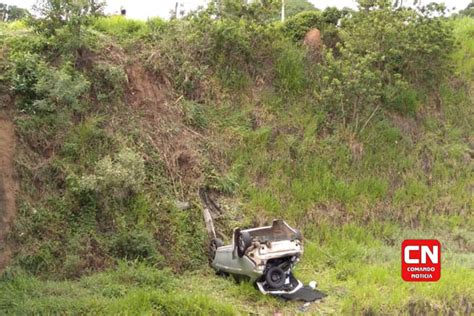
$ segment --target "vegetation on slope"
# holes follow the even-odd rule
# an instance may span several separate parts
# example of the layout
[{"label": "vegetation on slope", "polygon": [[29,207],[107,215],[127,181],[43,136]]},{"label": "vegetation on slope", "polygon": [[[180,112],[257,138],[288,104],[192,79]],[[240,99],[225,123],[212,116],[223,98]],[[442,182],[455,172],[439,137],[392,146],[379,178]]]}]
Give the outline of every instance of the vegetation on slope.
[{"label": "vegetation on slope", "polygon": [[[447,19],[438,13],[444,9],[433,5],[421,12],[408,9],[393,9],[388,2],[361,3],[360,12],[330,10],[297,14],[284,24],[272,21],[275,7],[229,1],[229,6],[219,9],[213,4],[180,20],[164,21],[156,18],[145,22],[116,17],[99,17],[100,7],[88,6],[79,11],[70,2],[61,16],[48,11],[44,18],[0,25],[2,94],[15,122],[18,139],[16,165],[21,187],[17,200],[18,215],[9,241],[16,250],[13,262],[0,281],[0,309],[21,313],[97,313],[229,314],[247,312],[264,313],[278,308],[293,313],[296,305],[261,296],[250,286],[215,277],[207,266],[207,241],[196,192],[201,186],[212,190],[227,212],[216,224],[226,237],[234,226],[260,225],[280,216],[305,232],[305,253],[296,275],[306,282],[315,279],[330,296],[324,303],[312,307],[314,312],[341,313],[464,313],[473,307],[474,226],[472,191],[472,88],[473,20],[469,18]],[[438,238],[443,246],[443,278],[435,284],[408,284],[400,279],[399,247],[404,238]],[[308,28],[316,26],[322,30],[325,47],[315,54],[301,46],[300,39]],[[81,12],[70,20],[55,19],[70,13]],[[191,208],[179,209],[179,201],[190,201]]]}]

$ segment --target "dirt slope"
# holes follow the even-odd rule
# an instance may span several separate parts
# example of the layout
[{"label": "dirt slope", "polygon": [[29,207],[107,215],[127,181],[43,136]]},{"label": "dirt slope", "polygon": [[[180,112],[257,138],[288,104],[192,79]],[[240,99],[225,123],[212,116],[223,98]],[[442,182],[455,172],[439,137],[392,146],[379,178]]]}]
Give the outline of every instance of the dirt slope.
[{"label": "dirt slope", "polygon": [[15,147],[15,137],[13,124],[4,113],[0,112],[0,271],[4,269],[10,258],[11,254],[11,250],[6,241],[10,226],[16,213],[15,197],[18,187],[14,171],[14,163],[13,163]]}]

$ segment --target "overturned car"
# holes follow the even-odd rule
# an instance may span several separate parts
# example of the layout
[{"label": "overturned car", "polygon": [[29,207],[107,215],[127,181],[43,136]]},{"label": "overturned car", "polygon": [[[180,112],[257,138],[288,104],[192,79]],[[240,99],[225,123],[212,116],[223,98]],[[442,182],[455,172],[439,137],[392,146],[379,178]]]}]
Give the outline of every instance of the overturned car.
[{"label": "overturned car", "polygon": [[255,282],[261,292],[268,294],[286,295],[295,293],[303,288],[303,284],[293,276],[292,269],[299,260],[303,252],[302,236],[298,230],[292,228],[284,220],[274,220],[271,226],[267,226],[243,230],[236,228],[233,233],[232,244],[226,245],[218,238],[212,239],[210,247],[211,265],[217,273],[233,275],[237,279],[246,279],[251,282]]}]

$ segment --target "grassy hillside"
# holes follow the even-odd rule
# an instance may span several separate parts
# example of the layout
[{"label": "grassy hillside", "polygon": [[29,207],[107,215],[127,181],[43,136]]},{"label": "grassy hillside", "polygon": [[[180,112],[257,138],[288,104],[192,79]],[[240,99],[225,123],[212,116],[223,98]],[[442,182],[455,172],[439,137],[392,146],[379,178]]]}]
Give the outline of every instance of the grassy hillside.
[{"label": "grassy hillside", "polygon": [[[50,19],[0,25],[0,75],[1,111],[14,122],[16,130],[16,167],[20,188],[17,197],[17,215],[8,242],[14,251],[12,260],[0,279],[0,311],[15,313],[197,314],[296,313],[300,304],[263,296],[251,285],[217,277],[207,265],[207,241],[197,190],[204,187],[210,190],[226,212],[215,224],[228,241],[232,228],[263,224],[280,217],[304,231],[305,253],[295,272],[304,283],[315,279],[329,296],[322,302],[311,306],[310,313],[347,314],[469,314],[473,308],[474,294],[473,137],[473,88],[474,22],[471,18],[446,19],[408,10],[394,10],[381,3],[366,13],[329,11],[298,14],[284,24],[267,22],[272,13],[260,8],[216,13],[212,7],[195,13],[182,20],[166,21],[155,19],[144,22],[115,17],[87,17],[80,28]],[[436,238],[443,246],[441,281],[434,283],[405,283],[400,276],[400,244],[406,238]],[[301,46],[301,37],[310,26],[322,29],[324,48],[315,52]],[[179,202],[189,202],[190,207],[183,210]]]}]

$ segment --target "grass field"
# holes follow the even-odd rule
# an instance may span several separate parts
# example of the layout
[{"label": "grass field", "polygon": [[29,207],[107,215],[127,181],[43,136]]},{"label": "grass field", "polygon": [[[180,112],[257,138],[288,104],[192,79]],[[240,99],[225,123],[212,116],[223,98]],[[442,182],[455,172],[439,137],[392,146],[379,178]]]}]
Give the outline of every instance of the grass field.
[{"label": "grass field", "polygon": [[[167,81],[178,80],[166,73],[171,52],[178,51],[178,62],[191,58],[173,37],[156,39],[149,34],[148,26],[161,30],[166,23],[160,20],[142,22],[113,18],[98,18],[86,33],[104,43],[94,45],[92,66],[76,74],[68,62],[59,68],[35,55],[22,52],[42,47],[22,24],[0,25],[2,46],[25,53],[12,56],[18,69],[37,70],[37,77],[44,76],[36,91],[27,91],[39,100],[18,105],[13,115],[19,140],[16,164],[21,180],[17,218],[11,242],[18,247],[12,263],[0,279],[0,314],[123,314],[204,315],[298,313],[301,304],[263,295],[251,285],[216,276],[206,263],[206,237],[196,192],[202,182],[220,193],[220,202],[227,213],[217,221],[217,228],[230,237],[231,227],[263,224],[274,218],[283,218],[303,231],[305,252],[294,273],[305,283],[315,280],[328,297],[310,306],[309,314],[421,315],[470,314],[474,309],[474,175],[472,165],[474,19],[460,18],[451,21],[458,44],[451,60],[456,72],[441,83],[437,106],[430,96],[416,98],[416,116],[388,111],[376,111],[362,128],[336,120],[332,114],[314,101],[315,95],[305,78],[304,52],[292,45],[276,60],[275,85],[251,86],[248,74],[228,67],[208,76],[209,67],[195,69],[192,63],[178,64],[185,80],[173,95]],[[442,280],[434,283],[408,283],[401,280],[400,256],[403,239],[438,239],[442,246]],[[224,78],[229,81],[206,95],[185,95],[191,78],[211,77],[202,90]],[[151,38],[162,45],[142,63],[158,59],[152,77],[135,54],[154,45],[140,40]],[[189,199],[192,207],[184,212],[174,206],[176,200]],[[84,97],[81,91],[94,91],[94,97]],[[57,105],[52,111],[47,102]],[[16,85],[24,89],[24,81]]]}]

